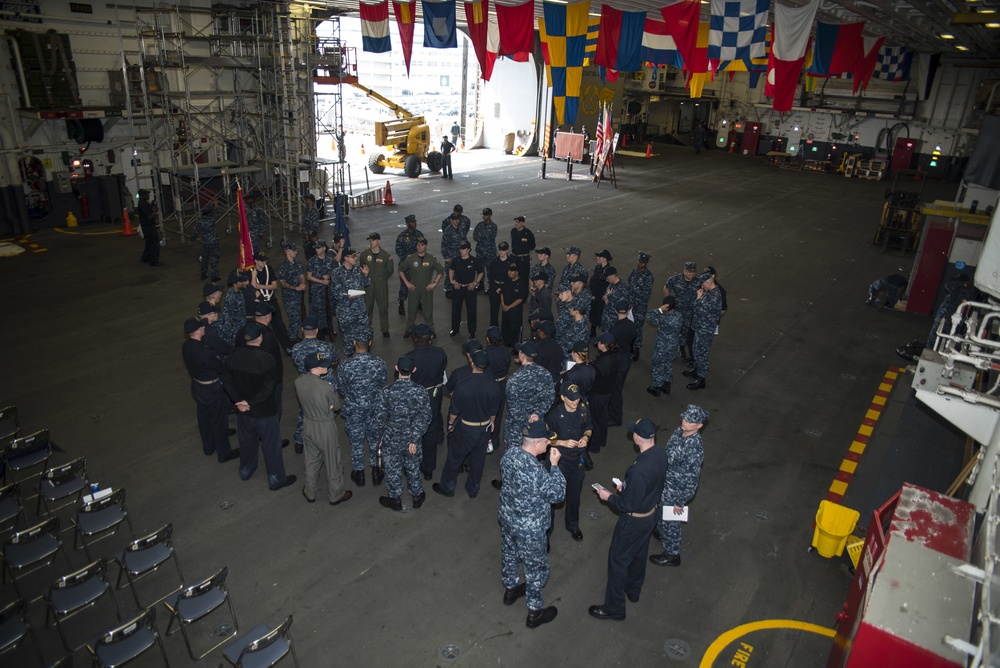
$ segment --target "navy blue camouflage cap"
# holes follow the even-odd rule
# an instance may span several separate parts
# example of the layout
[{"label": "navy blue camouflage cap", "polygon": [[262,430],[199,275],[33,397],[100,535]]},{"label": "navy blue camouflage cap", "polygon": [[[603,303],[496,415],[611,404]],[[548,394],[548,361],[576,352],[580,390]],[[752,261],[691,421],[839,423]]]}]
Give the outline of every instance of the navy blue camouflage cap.
[{"label": "navy blue camouflage cap", "polygon": [[303,318],[301,325],[301,329],[308,331],[318,330],[319,326],[318,317],[310,315]]},{"label": "navy blue camouflage cap", "polygon": [[490,326],[486,331],[486,337],[490,339],[497,340],[502,339],[502,330],[497,326]]},{"label": "navy blue camouflage cap", "polygon": [[657,429],[657,425],[647,418],[643,418],[628,424],[628,432],[633,433],[643,438],[649,439],[655,436]]},{"label": "navy blue camouflage cap", "polygon": [[257,302],[254,307],[254,316],[263,316],[268,315],[273,313],[272,307],[266,302]]},{"label": "navy blue camouflage cap", "polygon": [[614,343],[615,339],[614,335],[609,331],[608,332],[604,332],[597,338],[596,343],[603,343],[607,345]]},{"label": "navy blue camouflage cap", "polygon": [[430,326],[425,323],[418,323],[412,326],[411,331],[412,336],[416,339],[429,339],[432,335],[432,330]]},{"label": "navy blue camouflage cap", "polygon": [[630,308],[629,303],[625,300],[620,300],[615,303],[615,311],[618,313],[628,313]]},{"label": "navy blue camouflage cap", "polygon": [[352,257],[358,255],[358,251],[352,247],[345,247],[342,252],[342,257]]},{"label": "navy blue camouflage cap", "polygon": [[557,293],[560,293],[570,291],[572,290],[570,283],[560,283],[557,289]]},{"label": "navy blue camouflage cap", "polygon": [[244,328],[244,333],[243,337],[245,341],[252,341],[264,335],[264,328],[260,325],[254,322],[249,322]]},{"label": "navy blue camouflage cap", "polygon": [[456,204],[453,208],[453,212],[455,213],[462,214],[464,211],[464,207],[460,204]]},{"label": "navy blue camouflage cap", "polygon": [[198,311],[198,315],[202,316],[206,315],[210,313],[219,313],[220,310],[218,306],[214,305],[207,301],[204,301],[199,304]]},{"label": "navy blue camouflage cap", "polygon": [[405,355],[399,358],[396,364],[396,369],[402,374],[411,374],[415,368],[415,363],[411,356]]},{"label": "navy blue camouflage cap", "polygon": [[417,220],[415,215],[411,214],[405,216],[405,221],[408,222],[414,222]]},{"label": "navy blue camouflage cap", "polygon": [[477,350],[472,353],[471,358],[473,364],[476,368],[485,369],[489,366],[490,362],[488,354],[482,350]]},{"label": "navy blue camouflage cap", "polygon": [[368,240],[381,240],[381,235],[377,232],[371,232],[367,237]]},{"label": "navy blue camouflage cap", "polygon": [[340,232],[335,232],[333,237],[333,241],[335,242],[340,241],[345,239],[345,237],[344,233]]},{"label": "navy blue camouflage cap", "polygon": [[560,395],[572,401],[581,398],[582,394],[578,385],[570,381],[564,381],[560,387]]},{"label": "navy blue camouflage cap", "polygon": [[222,291],[221,287],[213,283],[206,283],[203,287],[203,297],[207,297],[218,292]]},{"label": "navy blue camouflage cap", "polygon": [[462,347],[463,352],[470,355],[475,352],[483,349],[482,344],[478,340],[474,339],[470,339],[463,344]]},{"label": "navy blue camouflage cap", "polygon": [[583,274],[578,273],[571,278],[571,283],[573,282],[577,282],[586,283],[587,279],[583,276]]},{"label": "navy blue camouflage cap", "polygon": [[529,422],[523,431],[522,436],[529,438],[555,440],[556,436],[555,432],[550,431],[542,418],[533,422]]},{"label": "navy blue camouflage cap", "polygon": [[369,328],[358,330],[352,338],[353,340],[364,344],[370,342],[373,338],[373,331]]},{"label": "navy blue camouflage cap", "polygon": [[694,404],[689,404],[687,408],[681,413],[681,419],[693,424],[703,423],[708,419],[709,415],[708,411]]},{"label": "navy blue camouflage cap", "polygon": [[572,246],[567,249],[566,254],[568,255],[573,254],[579,256],[582,252],[580,248],[575,246]]},{"label": "navy blue camouflage cap", "polygon": [[538,348],[536,342],[529,340],[518,344],[515,347],[518,353],[522,353],[529,358],[535,358],[538,354]]},{"label": "navy blue camouflage cap", "polygon": [[648,263],[651,257],[648,253],[640,252],[638,256],[638,261],[644,263]]},{"label": "navy blue camouflage cap", "polygon": [[334,359],[325,352],[319,351],[321,352],[310,353],[305,359],[303,363],[304,368],[308,370],[316,368],[330,368]]},{"label": "navy blue camouflage cap", "polygon": [[237,269],[230,272],[227,281],[228,285],[234,285],[235,283],[247,281],[248,279],[247,275],[243,272]]},{"label": "navy blue camouflage cap", "polygon": [[504,241],[500,241],[498,245],[498,250],[505,250],[503,251],[509,250],[510,247],[508,242]]},{"label": "navy blue camouflage cap", "polygon": [[699,284],[704,282],[712,278],[713,274],[707,271],[705,271],[698,276],[698,280]]},{"label": "navy blue camouflage cap", "polygon": [[662,305],[669,305],[671,309],[676,307],[676,299],[673,295],[669,295],[664,297],[662,301]]},{"label": "navy blue camouflage cap", "polygon": [[690,261],[686,262],[685,262],[683,266],[686,271],[690,271],[693,272],[697,270],[697,266],[695,262]]},{"label": "navy blue camouflage cap", "polygon": [[184,323],[184,330],[185,334],[190,334],[205,326],[205,323],[200,320],[196,318],[188,318]]},{"label": "navy blue camouflage cap", "polygon": [[314,244],[314,248],[316,249],[320,249],[321,248],[326,249],[327,247],[325,240],[319,239],[317,239]]},{"label": "navy blue camouflage cap", "polygon": [[483,209],[482,214],[483,215],[488,215],[492,216],[493,212],[491,208],[487,207]]},{"label": "navy blue camouflage cap", "polygon": [[283,251],[297,251],[298,249],[296,242],[287,240],[282,242],[281,247]]}]

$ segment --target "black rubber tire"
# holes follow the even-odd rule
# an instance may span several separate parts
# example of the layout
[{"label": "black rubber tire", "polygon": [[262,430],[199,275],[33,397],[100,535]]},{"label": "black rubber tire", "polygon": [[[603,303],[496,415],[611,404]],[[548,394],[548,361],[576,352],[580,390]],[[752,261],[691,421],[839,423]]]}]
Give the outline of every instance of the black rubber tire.
[{"label": "black rubber tire", "polygon": [[375,174],[383,174],[385,170],[384,164],[380,164],[384,159],[384,154],[373,154],[369,157],[368,166],[370,171]]},{"label": "black rubber tire", "polygon": [[433,151],[428,153],[426,160],[427,166],[430,172],[435,173],[439,172],[442,168],[443,164],[443,155],[439,152]]},{"label": "black rubber tire", "polygon": [[413,178],[417,178],[420,174],[422,170],[422,162],[419,156],[411,155],[406,158],[404,165],[404,172],[407,177]]}]

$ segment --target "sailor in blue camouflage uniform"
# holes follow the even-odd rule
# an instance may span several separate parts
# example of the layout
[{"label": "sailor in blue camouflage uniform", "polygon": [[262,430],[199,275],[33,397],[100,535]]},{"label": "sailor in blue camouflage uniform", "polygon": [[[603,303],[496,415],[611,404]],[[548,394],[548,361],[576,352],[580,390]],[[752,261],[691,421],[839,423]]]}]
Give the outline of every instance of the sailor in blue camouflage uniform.
[{"label": "sailor in blue camouflage uniform", "polygon": [[220,250],[216,224],[218,218],[215,208],[210,205],[202,209],[200,217],[193,225],[192,243],[200,237],[201,241],[201,279],[205,281],[208,277],[208,271],[211,270],[212,281],[222,280],[218,273],[218,268],[220,257]]},{"label": "sailor in blue camouflage uniform", "polygon": [[695,301],[700,284],[697,279],[697,268],[695,262],[688,261],[684,263],[682,273],[671,275],[664,284],[663,296],[673,295],[676,300],[676,307],[682,317],[682,325],[679,343],[685,361],[691,358],[690,348],[692,339],[690,330]]},{"label": "sailor in blue camouflage uniform", "polygon": [[685,506],[693,499],[699,483],[704,455],[702,436],[700,432],[709,416],[707,410],[690,403],[681,416],[681,424],[671,435],[665,446],[668,462],[660,504],[657,509],[659,537],[663,553],[649,556],[650,563],[660,566],[679,566],[681,562],[681,521],[663,521],[663,509],[679,515]]},{"label": "sailor in blue camouflage uniform", "polygon": [[581,310],[577,304],[570,304],[567,310],[569,317],[567,321],[561,325],[557,324],[556,340],[563,350],[566,359],[569,359],[572,348],[577,342],[589,342],[589,329],[590,325],[586,310]]},{"label": "sailor in blue camouflage uniform", "polygon": [[[469,218],[463,216],[460,211],[456,211],[442,222],[441,256],[446,276],[452,265],[452,261],[458,258],[460,243],[467,242],[468,225],[463,224],[463,219],[468,222]],[[445,296],[451,299],[453,287],[450,281],[445,280]]]},{"label": "sailor in blue camouflage uniform", "polygon": [[249,280],[249,275],[239,270],[233,270],[229,275],[227,281],[229,288],[225,296],[218,329],[221,337],[230,347],[234,346],[237,332],[245,326],[247,313],[246,308],[246,301],[242,293],[246,291]]},{"label": "sailor in blue camouflage uniform", "polygon": [[[348,357],[354,353],[354,341],[363,337],[370,327],[365,300],[365,290],[370,283],[368,265],[358,265],[358,250],[348,247],[342,250],[342,265],[334,271],[332,293],[337,303],[337,314],[341,330],[344,356]],[[355,291],[355,295],[351,296],[350,291]]]},{"label": "sailor in blue camouflage uniform", "polygon": [[[406,258],[416,252],[416,243],[418,238],[426,236],[416,228],[417,220],[415,215],[410,214],[405,217],[406,228],[399,234],[395,242],[395,252],[398,259],[397,266],[401,271],[405,271],[404,262]],[[405,315],[405,304],[409,293],[401,277],[398,294],[399,308],[399,315]]]},{"label": "sailor in blue camouflage uniform", "polygon": [[303,209],[301,225],[301,229],[302,241],[304,246],[308,241],[309,233],[314,230],[319,236],[319,212],[316,206],[316,201],[314,195],[308,194],[303,198]]},{"label": "sailor in blue camouflage uniform", "polygon": [[[565,498],[566,480],[558,465],[561,455],[557,447],[548,450],[548,468],[536,459],[545,454],[553,436],[539,415],[533,414],[517,443],[507,449],[500,463],[503,484],[501,489],[498,514],[501,527],[501,579],[505,589],[503,600],[505,605],[512,605],[525,594],[528,611],[526,625],[532,629],[553,620],[557,614],[556,606],[545,607],[541,591],[547,582],[550,571],[547,549],[547,533],[551,523],[551,504],[560,502]],[[524,573],[524,582],[519,583],[522,565]]]},{"label": "sailor in blue camouflage uniform", "polygon": [[651,310],[645,318],[647,323],[657,328],[651,364],[652,382],[651,386],[647,387],[647,392],[658,398],[662,393],[670,394],[673,377],[673,364],[677,351],[677,338],[683,323],[681,314],[676,310],[676,299],[672,296],[663,297],[662,305],[658,308]]},{"label": "sailor in blue camouflage uniform", "polygon": [[385,361],[370,352],[372,331],[368,329],[354,333],[354,353],[340,365],[337,372],[338,390],[344,395],[344,406],[341,414],[345,419],[345,429],[351,444],[351,480],[359,487],[365,486],[365,440],[368,440],[369,464],[372,470],[372,486],[380,485],[384,477],[382,468],[378,466],[377,453],[379,430],[374,414],[380,393],[385,387],[387,379]]},{"label": "sailor in blue camouflage uniform", "polygon": [[[604,272],[606,284],[603,300],[604,309],[602,309],[600,327],[602,332],[611,330],[618,318],[614,307],[618,301],[623,300],[627,302],[629,297],[627,286],[621,279],[615,267],[609,265]],[[626,351],[629,355],[632,351]]]},{"label": "sailor in blue camouflage uniform", "polygon": [[380,505],[401,512],[402,476],[405,469],[407,485],[415,509],[422,507],[426,497],[422,484],[420,470],[422,455],[420,441],[431,420],[430,398],[426,390],[410,379],[416,367],[412,357],[404,355],[397,362],[395,368],[399,377],[394,383],[384,388],[379,395],[378,404],[375,409],[376,423],[382,433],[381,450],[381,459],[384,471],[387,496],[379,496]]},{"label": "sailor in blue camouflage uniform", "polygon": [[693,390],[703,389],[706,384],[706,379],[709,369],[709,354],[721,315],[722,305],[721,292],[715,283],[714,277],[710,272],[705,272],[697,278],[701,288],[697,291],[691,326],[694,333],[693,350],[693,368],[682,372],[685,376],[694,378],[694,382],[688,384],[687,388]]},{"label": "sailor in blue camouflage uniform", "polygon": [[263,238],[269,234],[269,220],[265,211],[256,205],[259,201],[259,196],[255,193],[249,193],[246,197],[246,217],[249,230],[254,251],[261,251],[264,245]]},{"label": "sailor in blue camouflage uniform", "polygon": [[557,334],[561,332],[568,327],[573,317],[570,313],[569,306],[573,297],[572,291],[570,283],[560,283],[557,287],[555,292],[556,316],[555,325],[556,323]]},{"label": "sailor in blue camouflage uniform", "polygon": [[582,251],[579,247],[571,246],[566,253],[567,262],[562,271],[559,279],[560,284],[570,284],[575,276],[582,275],[584,284],[587,283],[589,276],[588,270],[580,264],[579,259]]},{"label": "sailor in blue camouflage uniform", "polygon": [[580,310],[586,309],[589,313],[593,306],[593,296],[586,284],[586,277],[582,274],[577,274],[571,281],[571,287],[572,295],[571,304],[575,304]]},{"label": "sailor in blue camouflage uniform", "polygon": [[319,338],[326,338],[330,325],[330,316],[327,309],[328,292],[334,268],[333,262],[327,255],[327,246],[324,240],[317,240],[314,245],[317,253],[308,262],[306,268],[306,277],[309,284],[310,308],[310,314],[316,318],[319,324]]},{"label": "sailor in blue camouflage uniform", "polygon": [[516,345],[520,368],[509,376],[505,390],[508,409],[503,431],[504,447],[509,450],[518,447],[522,433],[531,415],[535,414],[544,416],[553,405],[555,398],[555,387],[550,373],[535,362],[539,352],[536,342],[530,340]]},{"label": "sailor in blue camouflage uniform", "polygon": [[550,263],[551,250],[547,247],[543,247],[535,250],[535,252],[540,262],[531,268],[530,278],[533,280],[538,276],[543,276],[545,280],[545,287],[551,291],[555,286],[556,270]]},{"label": "sailor in blue camouflage uniform", "polygon": [[905,292],[908,285],[908,278],[899,274],[891,274],[875,280],[868,288],[868,297],[865,303],[867,305],[874,304],[879,293],[884,291],[886,294],[883,303],[884,308],[893,308],[899,299],[901,292]]},{"label": "sailor in blue camouflage uniform", "polygon": [[[335,369],[337,365],[338,355],[335,346],[329,342],[318,338],[320,324],[315,316],[311,315],[303,319],[301,327],[304,338],[292,347],[291,356],[299,374],[306,373],[305,358],[315,353],[322,353],[323,358],[331,358],[331,370],[320,378],[330,383],[336,388],[336,380]],[[295,453],[302,453],[304,444],[303,433],[304,426],[302,410],[300,405],[298,413],[297,425],[293,438]]]},{"label": "sailor in blue camouflage uniform", "polygon": [[471,219],[464,215],[464,207],[460,204],[456,204],[453,208],[453,212],[446,218],[442,220],[441,227],[442,233],[445,232],[450,222],[452,216],[457,216],[462,236],[466,237],[471,228]]},{"label": "sailor in blue camouflage uniform", "polygon": [[297,260],[298,249],[296,243],[286,240],[282,244],[285,260],[279,268],[277,273],[283,302],[288,320],[288,336],[293,345],[300,339],[300,331],[303,315],[303,294],[307,287],[302,266]]},{"label": "sailor in blue camouflage uniform", "polygon": [[492,219],[492,209],[487,207],[482,210],[482,219],[475,227],[472,233],[475,244],[475,254],[482,264],[483,268],[488,268],[491,260],[497,256],[498,251],[496,238],[498,232],[498,228],[496,224]]},{"label": "sailor in blue camouflage uniform", "polygon": [[643,327],[645,323],[647,309],[652,292],[653,276],[647,267],[651,256],[640,251],[636,267],[630,273],[627,280],[628,292],[628,300],[632,306],[637,332],[637,337],[634,343],[634,348],[632,356],[633,361],[638,361],[643,339]]}]

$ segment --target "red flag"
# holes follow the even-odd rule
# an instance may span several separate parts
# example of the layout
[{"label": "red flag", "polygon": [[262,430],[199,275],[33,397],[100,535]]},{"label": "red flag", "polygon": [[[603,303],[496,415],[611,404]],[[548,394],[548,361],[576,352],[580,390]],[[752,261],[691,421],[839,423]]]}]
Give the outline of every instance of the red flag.
[{"label": "red flag", "polygon": [[608,68],[615,68],[617,59],[620,35],[623,21],[623,11],[604,4],[601,9],[601,15],[600,30],[598,36],[598,41],[594,58],[594,64]]},{"label": "red flag", "polygon": [[512,55],[522,52],[531,52],[534,48],[534,0],[529,1],[519,5],[505,5],[495,4],[496,13],[500,36],[500,43],[498,55]]},{"label": "red flag", "polygon": [[239,269],[244,270],[250,270],[254,265],[254,252],[250,236],[242,188],[238,186],[238,194],[237,199],[239,219],[238,225],[240,242]]},{"label": "red flag", "polygon": [[412,51],[414,31],[415,9],[415,0],[408,2],[401,2],[393,0],[393,11],[396,19],[403,51],[404,59],[408,77],[410,72],[410,64]]},{"label": "red flag", "polygon": [[879,53],[885,40],[885,36],[877,37],[871,37],[863,36],[863,43],[862,52],[858,59],[858,66],[853,75],[853,91],[856,95],[859,89],[864,89],[866,90],[878,62]]},{"label": "red flag", "polygon": [[488,65],[488,49],[487,45],[489,28],[489,0],[475,0],[471,2],[465,2],[464,7],[470,40],[472,42],[479,65],[482,78],[488,81],[492,67]]},{"label": "red flag", "polygon": [[681,0],[683,1],[662,8],[661,13],[680,54],[685,63],[685,69],[688,69],[687,64],[693,60],[698,38],[701,5],[699,0]]}]

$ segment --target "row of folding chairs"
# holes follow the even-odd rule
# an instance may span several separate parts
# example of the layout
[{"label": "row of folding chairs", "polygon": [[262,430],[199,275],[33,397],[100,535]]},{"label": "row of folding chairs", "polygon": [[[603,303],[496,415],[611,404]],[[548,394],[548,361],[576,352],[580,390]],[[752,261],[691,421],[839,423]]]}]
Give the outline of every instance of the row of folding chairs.
[{"label": "row of folding chairs", "polygon": [[[5,486],[0,489],[0,531],[13,531],[3,544],[3,580],[10,578],[18,597],[0,611],[0,658],[27,638],[44,663],[38,638],[28,619],[29,600],[18,585],[24,575],[54,565],[60,553],[72,569],[72,563],[61,537],[59,510],[78,503],[73,521],[74,550],[83,549],[90,563],[55,580],[40,597],[46,603],[45,628],[55,627],[67,655],[50,667],[71,666],[73,654],[86,645],[94,666],[120,666],[157,647],[165,665],[170,665],[156,622],[156,606],[162,602],[170,616],[165,633],[168,637],[180,631],[191,659],[197,661],[226,644],[223,654],[235,667],[271,666],[290,654],[295,666],[299,665],[290,633],[291,615],[277,626],[258,625],[238,639],[238,622],[226,582],[229,570],[225,567],[208,577],[186,585],[172,540],[173,528],[171,523],[151,534],[137,538],[125,502],[125,489],[83,496],[89,487],[85,458],[50,467],[55,449],[47,429],[22,437],[15,407],[0,408],[0,444],[4,444],[2,464]],[[82,644],[72,642],[67,626],[70,619],[92,613],[106,596],[110,601],[119,624]],[[141,601],[136,583],[172,559],[181,584],[154,601]],[[218,625],[220,641],[210,647],[195,649],[188,629],[225,605],[233,624]],[[112,556],[119,572],[113,588],[108,574],[109,560],[102,556],[95,560],[91,550],[95,542],[113,536],[124,523],[133,540]],[[20,520],[28,521],[21,494],[22,484],[31,479],[28,470],[39,469],[35,515],[43,521],[23,529],[17,529]],[[124,620],[113,591],[128,587],[140,612]]]}]

